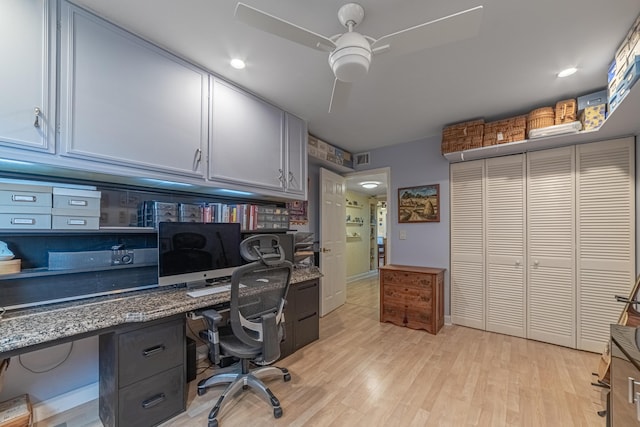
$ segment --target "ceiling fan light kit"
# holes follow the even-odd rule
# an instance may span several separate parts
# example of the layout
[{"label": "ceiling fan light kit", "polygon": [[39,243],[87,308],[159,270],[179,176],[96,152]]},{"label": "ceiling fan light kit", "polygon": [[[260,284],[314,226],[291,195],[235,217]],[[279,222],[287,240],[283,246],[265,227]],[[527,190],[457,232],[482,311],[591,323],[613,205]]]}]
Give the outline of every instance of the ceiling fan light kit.
[{"label": "ceiling fan light kit", "polygon": [[377,55],[396,49],[403,53],[415,52],[423,49],[475,36],[479,30],[483,7],[479,6],[415,26],[383,36],[377,39],[361,34],[353,30],[364,20],[364,8],[356,3],[347,3],[338,9],[338,20],[347,29],[346,33],[329,38],[242,3],[236,5],[235,18],[253,27],[316,50],[329,52],[328,62],[335,77],[329,112],[340,110],[346,106],[352,83],[364,77],[368,72],[373,52]]}]

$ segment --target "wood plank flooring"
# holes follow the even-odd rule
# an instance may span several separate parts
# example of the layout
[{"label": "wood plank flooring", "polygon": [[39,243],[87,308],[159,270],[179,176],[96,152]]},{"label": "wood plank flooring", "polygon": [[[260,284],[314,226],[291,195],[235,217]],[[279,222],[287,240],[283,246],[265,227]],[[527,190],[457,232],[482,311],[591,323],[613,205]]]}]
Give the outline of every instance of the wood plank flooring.
[{"label": "wood plank flooring", "polygon": [[[436,335],[379,322],[378,282],[377,277],[349,283],[346,304],[320,320],[320,339],[278,363],[290,370],[293,379],[287,383],[274,379],[267,384],[281,402],[284,413],[281,419],[274,419],[270,407],[252,392],[245,392],[226,407],[218,419],[220,427],[249,426],[525,426],[605,426],[605,420],[595,413],[604,407],[604,393],[590,385],[591,375],[597,365],[598,355],[533,341],[456,326],[446,326]],[[165,427],[206,426],[208,412],[221,392],[215,389],[200,397],[195,394],[195,381],[190,384],[187,411],[166,423]],[[97,400],[37,425],[73,427],[100,426],[97,416]],[[212,375],[209,369],[202,377]]]}]

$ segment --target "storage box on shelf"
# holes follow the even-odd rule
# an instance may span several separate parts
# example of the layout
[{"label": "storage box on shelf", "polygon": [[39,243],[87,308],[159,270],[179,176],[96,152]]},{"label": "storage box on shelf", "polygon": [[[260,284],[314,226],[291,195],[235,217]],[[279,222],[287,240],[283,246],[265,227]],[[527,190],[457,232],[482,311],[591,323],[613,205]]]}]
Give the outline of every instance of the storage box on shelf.
[{"label": "storage box on shelf", "polygon": [[443,128],[441,150],[443,154],[445,153],[461,151],[469,149],[482,147],[483,143],[484,127],[484,119],[479,119],[450,125]]},{"label": "storage box on shelf", "polygon": [[308,135],[308,148],[307,152],[310,157],[325,161],[335,165],[342,166],[349,168],[353,168],[353,158],[351,153],[342,149],[336,147],[326,142],[319,139],[312,135]]},{"label": "storage box on shelf", "polygon": [[580,116],[580,120],[582,124],[583,130],[591,130],[599,128],[604,122],[606,117],[606,103],[602,104],[596,105],[590,105],[585,107]]},{"label": "storage box on shelf", "polygon": [[545,128],[543,127],[553,126],[555,123],[555,113],[554,108],[549,106],[550,107],[543,107],[532,110],[527,116],[527,133],[534,129]]},{"label": "storage box on shelf", "polygon": [[568,99],[557,102],[555,108],[555,125],[573,122],[577,120],[577,103],[576,99]]},{"label": "storage box on shelf", "polygon": [[310,232],[294,232],[294,265],[297,267],[308,267],[314,265],[314,233]]},{"label": "storage box on shelf", "polygon": [[526,136],[526,116],[522,115],[506,119],[485,123],[484,127],[483,146],[487,146],[524,140]]}]

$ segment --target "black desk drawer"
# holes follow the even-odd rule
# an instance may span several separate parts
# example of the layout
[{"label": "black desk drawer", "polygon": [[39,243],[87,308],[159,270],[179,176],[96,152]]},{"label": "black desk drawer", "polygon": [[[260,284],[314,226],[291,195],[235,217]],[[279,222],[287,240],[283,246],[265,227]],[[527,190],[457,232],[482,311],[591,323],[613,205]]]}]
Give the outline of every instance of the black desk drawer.
[{"label": "black desk drawer", "polygon": [[319,284],[318,279],[297,284],[294,289],[295,295],[295,309],[298,317],[293,320],[300,320],[307,317],[312,314],[317,314],[319,309]]},{"label": "black desk drawer", "polygon": [[185,389],[184,366],[179,366],[121,389],[118,397],[119,401],[119,415],[120,425],[131,427],[145,427],[155,425],[183,411],[185,403],[184,395]]},{"label": "black desk drawer", "polygon": [[182,322],[168,322],[156,325],[138,329],[123,334],[118,337],[119,343],[119,383],[121,388],[140,380],[179,365],[183,365],[185,349],[184,326]]}]

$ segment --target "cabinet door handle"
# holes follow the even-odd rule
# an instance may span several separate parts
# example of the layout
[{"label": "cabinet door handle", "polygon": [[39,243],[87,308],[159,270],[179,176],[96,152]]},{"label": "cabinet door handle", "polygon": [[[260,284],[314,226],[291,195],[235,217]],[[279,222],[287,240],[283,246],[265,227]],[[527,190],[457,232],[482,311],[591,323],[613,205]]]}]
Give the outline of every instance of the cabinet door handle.
[{"label": "cabinet door handle", "polygon": [[278,169],[279,174],[278,179],[284,187],[285,184],[284,173],[282,169]]},{"label": "cabinet door handle", "polygon": [[289,172],[289,183],[292,183],[294,179],[294,176],[292,172]]},{"label": "cabinet door handle", "polygon": [[142,408],[147,409],[157,405],[166,399],[166,397],[164,393],[160,393],[142,402]]},{"label": "cabinet door handle", "polygon": [[193,170],[196,171],[201,161],[202,155],[202,151],[199,147],[195,150],[193,166]]},{"label": "cabinet door handle", "polygon": [[165,346],[161,344],[153,347],[151,347],[142,351],[143,356],[146,357],[150,357],[165,350]]},{"label": "cabinet door handle", "polygon": [[41,111],[39,107],[35,107],[34,109],[34,113],[35,117],[34,126],[35,128],[39,128],[40,127],[39,118]]},{"label": "cabinet door handle", "polygon": [[636,386],[640,386],[640,382],[636,381],[633,377],[628,377],[628,403],[632,403],[632,404],[636,402],[636,399],[639,393],[639,392],[634,391]]}]

